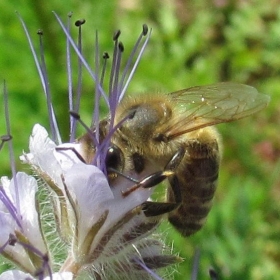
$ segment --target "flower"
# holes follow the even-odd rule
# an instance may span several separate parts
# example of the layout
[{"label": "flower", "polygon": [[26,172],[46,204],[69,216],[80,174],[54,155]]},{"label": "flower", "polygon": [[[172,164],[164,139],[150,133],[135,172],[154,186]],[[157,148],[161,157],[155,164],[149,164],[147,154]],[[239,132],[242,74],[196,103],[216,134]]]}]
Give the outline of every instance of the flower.
[{"label": "flower", "polygon": [[[8,270],[10,271],[6,271],[0,275],[0,280],[15,280],[13,279],[20,280],[30,280],[35,279],[37,278],[32,277],[32,275],[23,272],[19,270]],[[50,276],[48,276],[44,278],[41,279],[45,280],[72,280],[73,278],[73,277],[72,273],[68,272],[65,272],[61,273],[55,273]]]},{"label": "flower", "polygon": [[[76,46],[69,34],[69,27],[65,27],[57,15],[55,15],[67,38],[68,52],[71,44],[77,55],[96,83],[95,98],[96,103],[91,129],[84,125],[79,115],[79,106],[74,107],[71,87],[69,87],[70,131],[70,140],[62,142],[52,106],[44,62],[39,62],[25,24],[19,16],[31,47],[47,100],[51,131],[51,138],[45,128],[38,124],[34,125],[29,144],[29,152],[23,154],[20,158],[22,162],[30,166],[38,179],[19,171],[11,181],[6,177],[1,177],[0,198],[0,221],[1,225],[0,242],[2,255],[14,263],[19,269],[5,272],[0,275],[0,279],[84,279],[88,278],[99,279],[159,279],[154,271],[179,262],[180,258],[172,254],[155,232],[161,219],[147,218],[142,210],[142,204],[150,198],[153,189],[139,188],[126,197],[122,195],[123,187],[121,183],[113,187],[109,184],[106,166],[106,158],[112,135],[126,119],[115,125],[114,121],[117,107],[125,92],[138,64],[149,39],[148,27],[145,25],[121,76],[120,69],[123,47],[119,39],[120,31],[113,36],[115,46],[107,95],[103,87],[104,70],[100,77],[93,72],[81,52],[80,46]],[[83,144],[79,141],[75,141],[77,121],[87,129],[87,135],[92,143],[93,159],[87,160]],[[102,97],[109,107],[108,130],[105,136],[100,136],[99,102]],[[99,69],[98,35],[96,37],[96,68]],[[67,59],[68,71],[71,72],[70,61]],[[103,56],[105,63],[109,58],[107,54]],[[84,22],[80,21],[75,23],[80,27]],[[133,65],[134,56],[138,51],[138,55]],[[7,120],[8,134],[10,136],[9,125]]]},{"label": "flower", "polygon": [[10,180],[6,177],[1,178],[0,220],[1,229],[0,236],[0,241],[1,253],[7,258],[29,273],[36,273],[43,266],[44,258],[48,258],[47,250],[41,230],[38,214],[36,210],[36,204],[35,195],[37,191],[37,182],[33,177],[19,171],[14,179]]}]

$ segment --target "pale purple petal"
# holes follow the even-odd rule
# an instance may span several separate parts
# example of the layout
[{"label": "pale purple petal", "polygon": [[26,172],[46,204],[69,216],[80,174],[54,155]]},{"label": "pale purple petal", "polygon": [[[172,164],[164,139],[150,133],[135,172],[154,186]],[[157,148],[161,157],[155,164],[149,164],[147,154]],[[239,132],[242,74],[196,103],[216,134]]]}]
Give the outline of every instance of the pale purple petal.
[{"label": "pale purple petal", "polygon": [[29,145],[30,153],[22,155],[20,158],[22,161],[31,165],[36,168],[38,168],[42,171],[44,171],[47,175],[53,179],[57,186],[61,186],[61,180],[60,176],[61,174],[61,170],[60,166],[56,160],[54,156],[53,152],[56,146],[56,145],[49,137],[47,132],[43,126],[36,124],[33,129]]},{"label": "pale purple petal", "polygon": [[83,222],[79,224],[80,228],[79,231],[83,234],[79,237],[83,239],[83,238],[87,233],[89,228],[98,221],[101,216],[110,206],[106,204],[106,201],[112,201],[114,197],[107,180],[105,176],[96,166],[81,163],[75,165],[67,171],[66,171],[64,175],[65,181],[66,186],[77,205],[76,208],[79,214],[79,220]]},{"label": "pale purple petal", "polygon": [[65,171],[69,169],[76,163],[82,163],[81,159],[77,157],[81,155],[81,144],[75,143],[65,143],[55,147],[57,148],[53,151],[55,158],[61,167],[62,170]]},{"label": "pale purple petal", "polygon": [[[28,175],[22,172],[17,173],[17,178],[18,188],[20,200],[20,213],[22,217],[22,221],[23,233],[37,249],[43,252],[47,252],[46,247],[45,249],[45,244],[41,235],[40,226],[38,222],[39,219],[37,210],[36,209],[36,197],[35,197],[37,190],[37,182],[34,177]],[[13,179],[11,182],[11,188],[14,189]]]},{"label": "pale purple petal", "polygon": [[22,272],[23,271],[17,270],[11,270],[3,272],[0,276],[0,280],[24,280],[28,279],[29,280],[33,279],[36,280],[30,274]]},{"label": "pale purple petal", "polygon": [[[2,246],[8,239],[10,234],[16,235],[16,231],[21,233],[35,248],[43,253],[47,252],[43,238],[41,234],[40,227],[38,220],[39,219],[36,207],[36,200],[35,196],[37,191],[37,181],[32,177],[22,172],[16,173],[18,196],[20,199],[18,208],[14,208],[20,218],[20,225],[17,223],[11,213],[7,211],[3,205],[1,207],[2,211],[0,213],[0,245]],[[13,246],[7,246],[4,250],[17,259],[18,259],[20,263],[26,259],[27,263],[29,263],[26,253],[20,245],[16,244]],[[7,178],[3,177],[1,179],[6,194],[15,207],[15,196],[16,198],[14,180],[13,178],[10,182]]]},{"label": "pale purple petal", "polygon": [[[0,247],[2,247],[9,240],[9,236],[10,234],[14,234],[15,229],[18,229],[17,225],[12,217],[7,213],[0,212]],[[4,248],[5,253],[9,255],[10,257],[23,265],[31,270],[35,267],[31,264],[27,255],[26,252],[22,246],[17,243],[14,246],[8,245]],[[7,279],[5,278],[0,278],[1,279]]]},{"label": "pale purple petal", "polygon": [[45,277],[44,280],[51,280],[49,279],[54,280],[72,280],[73,278],[73,274],[70,272],[62,272],[60,273],[56,273],[52,274],[52,277]]}]

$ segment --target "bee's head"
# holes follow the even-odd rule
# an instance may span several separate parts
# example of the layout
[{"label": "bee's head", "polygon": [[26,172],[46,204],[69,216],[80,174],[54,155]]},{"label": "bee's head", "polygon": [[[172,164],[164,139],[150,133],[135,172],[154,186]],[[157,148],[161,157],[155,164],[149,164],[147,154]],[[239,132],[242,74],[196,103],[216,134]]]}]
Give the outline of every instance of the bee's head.
[{"label": "bee's head", "polygon": [[153,136],[158,127],[165,123],[169,120],[171,115],[171,111],[169,107],[161,100],[156,100],[150,103],[150,100],[146,100],[132,105],[122,112],[121,118],[128,116],[126,121],[122,125],[119,129],[121,133],[125,135],[128,140],[138,142],[145,143],[145,141],[148,141],[153,138]]}]

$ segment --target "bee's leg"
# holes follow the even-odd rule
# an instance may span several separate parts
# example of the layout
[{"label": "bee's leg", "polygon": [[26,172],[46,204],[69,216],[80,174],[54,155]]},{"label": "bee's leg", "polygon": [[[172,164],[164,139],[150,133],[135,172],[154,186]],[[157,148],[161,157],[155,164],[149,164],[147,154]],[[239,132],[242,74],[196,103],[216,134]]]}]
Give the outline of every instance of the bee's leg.
[{"label": "bee's leg", "polygon": [[181,147],[166,165],[163,171],[159,171],[152,174],[146,177],[125,191],[122,192],[122,195],[125,197],[139,188],[149,188],[154,187],[166,179],[166,178],[171,176],[175,174],[175,172],[174,172],[181,162],[182,159],[185,153],[185,150]]},{"label": "bee's leg", "polygon": [[163,171],[156,172],[146,177],[138,183],[122,194],[125,196],[129,195],[132,192],[141,187],[144,188],[150,188],[156,186],[167,178],[169,179],[171,189],[172,189],[174,197],[174,202],[157,202],[147,201],[142,204],[142,208],[146,216],[156,216],[171,212],[179,206],[182,200],[178,177],[174,174],[177,167],[178,167],[186,151],[181,147],[166,165]]},{"label": "bee's leg", "polygon": [[174,210],[181,204],[182,200],[180,188],[179,183],[179,181],[176,175],[171,176],[173,177],[169,177],[170,186],[173,192],[174,196],[175,202],[157,202],[147,201],[142,204],[142,208],[144,212],[144,214],[148,217],[161,215],[167,213],[168,213]]}]

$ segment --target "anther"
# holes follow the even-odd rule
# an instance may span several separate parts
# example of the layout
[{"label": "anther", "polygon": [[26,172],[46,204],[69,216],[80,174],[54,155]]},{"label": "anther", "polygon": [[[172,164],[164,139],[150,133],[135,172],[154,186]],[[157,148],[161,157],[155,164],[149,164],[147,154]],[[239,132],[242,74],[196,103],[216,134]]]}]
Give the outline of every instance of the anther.
[{"label": "anther", "polygon": [[5,142],[7,142],[11,140],[12,138],[12,136],[10,135],[4,135],[0,136],[1,141],[0,144],[0,150],[1,150]]},{"label": "anther", "polygon": [[45,262],[49,262],[49,256],[46,254],[44,254],[42,258],[44,261]]},{"label": "anther", "polygon": [[143,27],[142,33],[144,37],[145,36],[146,36],[148,32],[148,28],[147,24],[143,24],[142,28]]},{"label": "anther", "polygon": [[214,269],[210,268],[209,271],[209,275],[211,279],[212,280],[218,280],[218,275],[216,271]]},{"label": "anther", "polygon": [[5,142],[10,141],[13,137],[10,135],[2,135],[0,138],[3,142]]},{"label": "anther", "polygon": [[43,30],[42,29],[38,29],[37,34],[41,36],[43,35]]},{"label": "anther", "polygon": [[107,53],[109,52],[104,52],[103,55],[103,59],[105,59],[105,60],[110,58],[109,54]]},{"label": "anther", "polygon": [[72,117],[76,120],[79,121],[79,122],[85,129],[92,139],[94,143],[95,147],[97,145],[97,141],[95,132],[90,129],[90,127],[89,127],[84,123],[86,122],[83,122],[80,116],[77,112],[73,111],[71,111],[69,112]]},{"label": "anther", "polygon": [[73,111],[69,111],[70,115],[77,120],[80,120],[80,116],[77,112]]},{"label": "anther", "polygon": [[81,20],[77,20],[75,23],[75,26],[79,27],[83,25],[86,21],[85,19],[79,19]]},{"label": "anther", "polygon": [[9,245],[14,246],[15,246],[16,242],[17,244],[17,239],[15,235],[11,234],[9,236],[9,240],[8,241]]},{"label": "anther", "polygon": [[124,46],[122,42],[119,42],[118,47],[121,53],[122,52],[124,51]]},{"label": "anther", "polygon": [[113,37],[113,41],[114,41],[118,40],[119,36],[120,36],[121,32],[122,31],[118,30],[114,33]]},{"label": "anther", "polygon": [[70,12],[67,14],[68,18],[71,18],[73,14],[73,12]]}]

